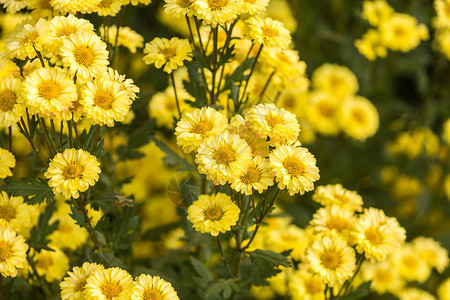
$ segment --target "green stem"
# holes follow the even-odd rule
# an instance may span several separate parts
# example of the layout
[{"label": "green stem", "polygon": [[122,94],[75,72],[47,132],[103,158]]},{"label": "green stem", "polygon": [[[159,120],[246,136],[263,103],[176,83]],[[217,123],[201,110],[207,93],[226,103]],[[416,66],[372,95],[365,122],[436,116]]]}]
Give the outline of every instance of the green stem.
[{"label": "green stem", "polygon": [[69,144],[70,148],[73,148],[73,143],[72,128],[72,120],[68,120],[70,121],[67,121],[68,128],[69,140]]},{"label": "green stem", "polygon": [[39,123],[43,133],[44,139],[45,142],[49,150],[52,157],[57,153],[56,147],[54,146],[50,138],[50,136],[47,127],[44,122],[43,118],[39,118]]},{"label": "green stem", "polygon": [[219,251],[223,262],[226,269],[230,277],[235,278],[236,278],[234,274],[232,273],[225,256],[224,253],[220,239],[219,235],[217,235],[216,238],[218,246]]},{"label": "green stem", "polygon": [[75,122],[73,122],[73,125],[74,129],[77,142],[78,146],[78,148],[81,148],[82,146],[80,138],[78,132],[77,123]]},{"label": "green stem", "polygon": [[259,103],[262,99],[268,87],[269,86],[272,79],[276,72],[277,71],[273,71],[268,78],[258,98]]},{"label": "green stem", "polygon": [[100,131],[101,127],[100,125],[96,125],[96,129],[95,134],[94,141],[92,154],[95,156],[96,155],[97,147],[99,136]]},{"label": "green stem", "polygon": [[212,85],[210,95],[211,100],[211,104],[214,105],[216,101],[215,87],[216,79],[216,74],[218,69],[217,66],[217,62],[218,56],[217,58],[218,52],[218,27],[212,28],[213,32],[213,44],[212,65]]},{"label": "green stem", "polygon": [[[8,150],[12,153],[13,148],[12,139],[12,127],[11,125],[8,129]],[[1,300],[1,297],[0,299]]]},{"label": "green stem", "polygon": [[175,80],[173,72],[171,72],[170,75],[170,80],[174,90],[175,99],[176,101],[176,105],[179,117],[180,120],[182,116],[180,108],[178,96],[176,86]]},{"label": "green stem", "polygon": [[39,59],[42,66],[43,67],[45,68],[46,67],[45,64],[44,60],[41,53],[33,46],[34,49]]},{"label": "green stem", "polygon": [[[261,53],[263,48],[263,44],[261,44],[259,49],[255,57],[255,59],[252,65],[252,67],[250,71],[249,76],[246,81],[242,95],[240,98],[239,102],[240,104],[243,100],[245,96],[248,86],[250,79],[254,71],[255,67],[257,63],[257,61]],[[239,98],[239,95],[238,96]]]},{"label": "green stem", "polygon": [[355,271],[350,279],[346,281],[339,291],[338,293],[338,297],[340,297],[343,291],[343,296],[344,296],[348,293],[352,283],[360,269],[364,260],[364,254],[360,254],[360,255],[357,260],[356,264],[356,268]]},{"label": "green stem", "polygon": [[119,21],[117,27],[116,35],[115,38],[113,55],[111,63],[111,67],[114,67],[116,64],[117,59],[118,55],[117,56],[118,48],[118,44],[119,32],[120,28],[123,23],[126,7],[127,6],[123,6],[120,12],[119,17]]}]

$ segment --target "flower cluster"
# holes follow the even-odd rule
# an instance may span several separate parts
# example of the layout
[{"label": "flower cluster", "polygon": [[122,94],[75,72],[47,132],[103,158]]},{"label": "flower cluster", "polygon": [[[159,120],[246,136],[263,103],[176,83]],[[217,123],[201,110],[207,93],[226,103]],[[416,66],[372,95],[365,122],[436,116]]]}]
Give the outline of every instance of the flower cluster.
[{"label": "flower cluster", "polygon": [[434,8],[436,13],[436,17],[434,19],[432,24],[435,29],[434,45],[437,50],[445,55],[450,60],[450,17],[448,11],[450,8],[450,1],[446,0],[435,0],[433,4],[434,4]]}]

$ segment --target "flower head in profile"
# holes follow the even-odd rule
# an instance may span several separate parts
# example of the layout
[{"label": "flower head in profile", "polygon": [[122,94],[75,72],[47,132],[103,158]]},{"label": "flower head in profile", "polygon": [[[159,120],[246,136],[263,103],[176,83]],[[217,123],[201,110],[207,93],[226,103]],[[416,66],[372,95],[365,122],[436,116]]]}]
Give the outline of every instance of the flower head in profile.
[{"label": "flower head in profile", "polygon": [[195,0],[164,0],[166,4],[164,6],[165,12],[170,15],[176,18],[180,18],[185,16],[189,17],[193,16],[195,12],[194,7]]},{"label": "flower head in profile", "polygon": [[[108,27],[107,39],[108,37],[108,43],[114,46],[116,45],[116,35],[117,37],[117,46],[122,46],[128,49],[132,53],[136,53],[138,48],[142,48],[144,44],[144,38],[140,34],[133,30],[129,27],[119,27],[119,32],[117,33],[117,25],[112,25]],[[101,36],[105,36],[105,26],[100,27],[100,32]]]},{"label": "flower head in profile", "polygon": [[218,193],[214,195],[200,195],[198,199],[188,208],[188,220],[192,222],[195,230],[205,233],[209,233],[214,236],[218,236],[219,232],[223,233],[230,230],[232,225],[233,227],[239,218],[240,210],[238,206],[234,203],[228,195],[222,193]]},{"label": "flower head in profile", "polygon": [[0,85],[0,127],[9,127],[13,125],[20,120],[21,117],[25,110],[22,97],[20,97],[21,85],[21,81],[13,76],[9,76],[1,80]]},{"label": "flower head in profile", "polygon": [[208,25],[215,27],[234,21],[241,12],[242,8],[242,0],[196,0],[194,6],[195,14],[199,19],[203,20],[203,24]]},{"label": "flower head in profile", "polygon": [[104,268],[103,266],[95,263],[90,263],[86,262],[80,267],[74,267],[71,271],[67,272],[67,276],[60,284],[61,292],[61,296],[62,300],[84,300],[84,290],[86,283],[88,277],[96,271]]},{"label": "flower head in profile", "polygon": [[247,19],[248,33],[249,36],[255,43],[264,45],[266,47],[272,48],[287,49],[292,39],[290,33],[284,26],[281,22],[268,18],[262,19],[258,17],[253,17],[248,20]]},{"label": "flower head in profile", "polygon": [[356,211],[361,212],[362,210],[363,200],[361,196],[357,193],[346,189],[340,184],[331,185],[321,186],[317,187],[313,196],[313,200],[319,203],[324,206],[331,206],[335,205],[341,208],[344,208],[352,212]]},{"label": "flower head in profile", "polygon": [[247,13],[251,15],[259,15],[264,13],[269,3],[269,0],[243,0],[242,11],[242,13]]},{"label": "flower head in profile", "polygon": [[261,193],[269,187],[273,185],[274,177],[271,171],[268,159],[264,158],[260,156],[255,156],[252,160],[245,171],[231,183],[231,187],[237,191],[243,194],[247,195],[251,195],[255,190]]},{"label": "flower head in profile", "polygon": [[291,196],[297,193],[303,194],[314,189],[314,182],[320,178],[319,174],[319,170],[316,165],[316,158],[305,148],[292,145],[283,145],[278,147],[270,153],[269,157],[272,170],[275,174],[276,181],[278,182],[278,187],[281,189],[287,188]]},{"label": "flower head in profile", "polygon": [[106,269],[102,268],[97,270],[90,275],[87,279],[84,292],[87,299],[118,300],[129,300],[133,292],[133,280],[130,274],[129,274],[124,270],[116,267]]},{"label": "flower head in profile", "polygon": [[94,185],[97,180],[98,182],[100,171],[100,164],[94,156],[87,152],[81,149],[67,149],[62,153],[58,153],[51,161],[47,170],[44,175],[49,181],[49,186],[52,187],[55,194],[62,194],[67,199],[79,197],[79,192],[85,192],[89,187]]},{"label": "flower head in profile", "polygon": [[164,72],[169,73],[184,65],[185,61],[192,61],[192,49],[187,39],[179,39],[175,37],[169,40],[164,38],[156,38],[150,42],[145,44],[144,53],[145,55],[143,59],[146,64],[154,64],[156,68],[160,68],[164,66]]},{"label": "flower head in profile", "polygon": [[171,283],[166,281],[158,276],[152,276],[143,274],[135,278],[134,291],[131,297],[132,300],[145,300],[149,299],[168,300],[179,300],[179,298]]},{"label": "flower head in profile", "polygon": [[113,16],[117,15],[120,11],[123,5],[125,5],[124,1],[122,0],[102,0],[94,7],[93,11],[99,15],[100,16]]},{"label": "flower head in profile", "polygon": [[41,52],[45,34],[46,26],[46,21],[43,19],[39,19],[34,25],[26,23],[24,23],[16,28],[16,30],[8,36],[5,40],[5,45],[6,53],[12,58],[17,58],[23,60],[36,58],[37,54],[36,50]]},{"label": "flower head in profile", "polygon": [[27,256],[28,245],[25,243],[25,239],[20,235],[17,235],[15,231],[14,231],[8,227],[0,227],[0,275],[6,277],[10,276],[15,278],[17,274],[17,269],[24,268],[27,264],[26,256]]},{"label": "flower head in profile", "polygon": [[0,3],[3,4],[3,7],[6,8],[6,12],[9,14],[14,14],[25,8],[29,5],[29,1],[25,0],[2,0]]},{"label": "flower head in profile", "polygon": [[3,179],[7,177],[12,175],[11,169],[15,167],[16,160],[15,159],[13,154],[7,150],[2,148],[0,148],[0,179]]},{"label": "flower head in profile", "polygon": [[435,268],[440,273],[444,272],[444,270],[448,267],[449,263],[448,251],[438,242],[431,238],[423,237],[416,237],[412,243],[417,253],[418,252],[422,259],[426,261],[430,267]]}]

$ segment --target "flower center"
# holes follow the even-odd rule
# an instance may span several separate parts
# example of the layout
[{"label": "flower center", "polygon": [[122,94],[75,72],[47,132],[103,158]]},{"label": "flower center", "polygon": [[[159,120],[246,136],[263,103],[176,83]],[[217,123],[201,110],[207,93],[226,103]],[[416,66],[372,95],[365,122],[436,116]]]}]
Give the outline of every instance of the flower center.
[{"label": "flower center", "polygon": [[16,211],[12,206],[6,205],[2,205],[4,206],[0,206],[0,219],[3,219],[9,222],[9,221],[15,217]]},{"label": "flower center", "polygon": [[403,263],[408,269],[413,270],[417,269],[418,265],[417,259],[415,257],[411,256],[406,256],[402,258],[402,261]]},{"label": "flower center", "polygon": [[324,253],[323,253],[321,257],[322,264],[327,268],[329,269],[333,269],[337,268],[340,264],[340,259],[339,255],[336,252],[328,251]]},{"label": "flower center", "polygon": [[5,90],[1,92],[0,93],[0,110],[4,112],[11,111],[16,102],[17,97],[15,93],[11,90]]},{"label": "flower center", "polygon": [[83,292],[84,288],[86,284],[86,278],[83,278],[79,280],[76,284],[74,290],[77,292]]},{"label": "flower center", "polygon": [[191,130],[192,133],[200,134],[204,134],[204,133],[209,131],[211,130],[213,126],[211,123],[205,122],[199,122],[199,123],[193,126]]},{"label": "flower center", "polygon": [[68,26],[63,27],[57,30],[56,35],[58,37],[67,37],[71,35],[72,34],[76,33],[76,27],[72,25],[68,25]]},{"label": "flower center", "polygon": [[340,232],[344,230],[348,227],[348,220],[344,218],[336,217],[330,217],[332,218],[328,219],[326,224],[329,229],[335,229]]},{"label": "flower center", "polygon": [[34,31],[32,32],[30,32],[27,36],[23,38],[22,43],[33,43],[39,36],[38,32]]},{"label": "flower center", "polygon": [[225,6],[227,5],[229,0],[208,0],[208,4],[211,10],[217,10],[221,9]]},{"label": "flower center", "polygon": [[161,293],[155,290],[145,290],[143,296],[143,300],[162,300]]},{"label": "flower center", "polygon": [[183,8],[187,8],[191,6],[193,2],[194,1],[186,0],[179,0],[175,3],[179,6]]},{"label": "flower center", "polygon": [[322,102],[318,104],[318,110],[321,115],[325,117],[332,117],[334,114],[335,110],[333,106],[328,103],[324,102]]},{"label": "flower center", "polygon": [[303,163],[296,157],[291,156],[289,157],[288,157],[284,160],[283,165],[285,168],[288,174],[289,174],[292,176],[298,176],[302,175],[303,172],[305,167]]},{"label": "flower center", "polygon": [[80,65],[87,67],[91,66],[94,60],[94,54],[92,50],[87,46],[80,46],[76,48],[75,48],[73,52],[74,58],[75,56],[75,61]]},{"label": "flower center", "polygon": [[261,179],[261,175],[259,171],[255,168],[253,167],[249,167],[246,173],[240,177],[241,182],[247,184],[252,184],[257,182]]},{"label": "flower center", "polygon": [[77,164],[70,164],[64,169],[63,174],[66,180],[67,179],[71,179],[80,178],[83,171],[83,167]]},{"label": "flower center", "polygon": [[6,242],[5,241],[1,241],[0,244],[0,261],[4,261],[9,258],[10,258],[12,253],[10,245]]},{"label": "flower center", "polygon": [[263,26],[262,29],[263,34],[267,37],[274,37],[279,35],[279,31],[275,28],[270,26]]},{"label": "flower center", "polygon": [[112,105],[113,101],[114,103],[114,99],[113,97],[110,93],[102,91],[97,91],[94,97],[93,102],[96,106],[98,106],[103,109],[107,110],[111,109]]},{"label": "flower center", "polygon": [[335,88],[342,84],[343,79],[342,81],[341,77],[335,76],[331,76],[330,79],[330,83],[331,87]]},{"label": "flower center", "polygon": [[51,257],[47,255],[39,257],[39,258],[36,264],[36,267],[40,269],[44,269],[45,270],[53,264],[53,261]]},{"label": "flower center", "polygon": [[47,100],[50,100],[58,98],[61,95],[62,89],[60,85],[53,81],[47,80],[48,81],[43,81],[40,85],[39,83],[38,90],[39,96]]},{"label": "flower center", "polygon": [[352,116],[355,121],[361,124],[364,124],[366,120],[366,114],[360,109],[353,109],[351,113]]},{"label": "flower center", "polygon": [[213,221],[220,220],[223,214],[221,209],[216,207],[212,207],[205,211],[205,214],[206,218]]},{"label": "flower center", "polygon": [[278,124],[282,123],[283,120],[282,117],[275,115],[271,115],[273,114],[266,116],[265,119],[269,126],[272,127],[273,127]]},{"label": "flower center", "polygon": [[347,196],[338,194],[335,194],[333,195],[335,199],[339,201],[341,204],[345,204],[349,202],[349,198]]},{"label": "flower center", "polygon": [[373,245],[376,246],[381,244],[382,242],[382,238],[379,232],[374,228],[370,228],[365,231],[365,236],[368,241]]},{"label": "flower center", "polygon": [[119,284],[111,282],[108,283],[104,284],[103,284],[100,289],[101,289],[103,295],[109,300],[113,299],[114,297],[118,297],[122,290],[121,286]]},{"label": "flower center", "polygon": [[401,37],[405,35],[406,31],[404,27],[398,26],[396,27],[395,27],[393,31],[396,38],[397,37]]},{"label": "flower center", "polygon": [[52,8],[52,7],[49,0],[39,0],[38,3],[39,8],[44,9],[51,10]]},{"label": "flower center", "polygon": [[103,0],[99,3],[99,7],[110,7],[113,1],[111,0]]},{"label": "flower center", "polygon": [[176,54],[176,48],[172,47],[165,47],[167,48],[162,48],[160,51],[161,54],[167,59],[169,59],[175,56]]},{"label": "flower center", "polygon": [[382,269],[378,270],[374,273],[374,279],[379,282],[382,283],[387,284],[391,282],[392,282],[393,278],[391,271]]},{"label": "flower center", "polygon": [[305,281],[304,283],[306,290],[308,294],[315,294],[321,292],[323,286],[322,281],[316,278],[310,278],[310,279]]},{"label": "flower center", "polygon": [[221,147],[214,151],[213,155],[213,159],[219,164],[224,164],[228,165],[230,163],[234,162],[236,159],[236,154],[230,147],[225,145]]}]

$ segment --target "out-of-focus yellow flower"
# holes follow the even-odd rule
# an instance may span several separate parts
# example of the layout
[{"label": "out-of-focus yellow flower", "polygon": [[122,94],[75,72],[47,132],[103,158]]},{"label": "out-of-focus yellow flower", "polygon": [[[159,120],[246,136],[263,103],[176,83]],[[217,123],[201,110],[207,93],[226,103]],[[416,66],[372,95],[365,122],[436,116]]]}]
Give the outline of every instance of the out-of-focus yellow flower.
[{"label": "out-of-focus yellow flower", "polygon": [[26,256],[27,256],[28,245],[25,243],[25,239],[21,235],[17,235],[15,231],[7,227],[0,227],[0,275],[6,277],[10,276],[15,278],[17,274],[17,269],[24,268],[27,264]]},{"label": "out-of-focus yellow flower", "polygon": [[351,96],[346,98],[342,103],[338,115],[338,119],[344,133],[353,138],[358,140],[363,141],[372,136],[377,132],[379,124],[379,118],[377,110],[373,104],[366,98],[358,96]]},{"label": "out-of-focus yellow flower", "polygon": [[242,13],[247,13],[251,15],[258,15],[264,13],[269,3],[269,0],[243,0],[242,11]]},{"label": "out-of-focus yellow flower", "polygon": [[247,20],[248,32],[249,37],[256,43],[263,45],[270,48],[287,49],[291,41],[291,37],[289,32],[283,25],[283,23],[269,18],[262,19],[258,17],[253,17]]},{"label": "out-of-focus yellow flower", "polygon": [[104,26],[100,27],[100,32],[101,36],[106,36],[108,39],[108,43],[115,46],[117,41],[117,46],[121,46],[125,47],[130,50],[131,53],[136,53],[137,48],[142,48],[144,44],[144,38],[140,34],[133,30],[129,27],[119,27],[119,32],[117,36],[117,26],[115,25],[107,27],[109,32],[105,33]]},{"label": "out-of-focus yellow flower", "polygon": [[339,101],[331,95],[325,92],[311,92],[310,95],[310,106],[308,110],[308,119],[312,127],[318,132],[324,135],[336,135],[339,133],[340,129],[338,117],[339,107]]},{"label": "out-of-focus yellow flower", "polygon": [[435,0],[433,4],[434,7],[437,14],[437,16],[434,21],[433,19],[433,24],[436,28],[443,27],[450,27],[450,1],[448,0]]},{"label": "out-of-focus yellow flower", "polygon": [[[0,15],[0,25],[2,29],[2,33],[1,34],[3,38],[7,37],[9,34],[13,32],[16,28],[30,17],[30,15],[26,13],[6,13]],[[26,3],[26,1],[22,1],[20,2]]]},{"label": "out-of-focus yellow flower", "polygon": [[181,228],[176,228],[168,233],[168,234],[164,236],[163,242],[166,249],[173,250],[179,249],[185,246],[186,244],[186,236],[185,231]]},{"label": "out-of-focus yellow flower", "polygon": [[274,292],[270,286],[258,286],[252,285],[250,288],[250,292],[252,296],[259,300],[269,300],[274,298],[275,297],[275,293]]},{"label": "out-of-focus yellow flower", "polygon": [[347,241],[349,240],[353,224],[355,220],[353,212],[344,208],[340,208],[339,206],[326,206],[328,207],[320,208],[313,216],[313,218],[310,222],[310,226],[314,228],[314,232],[320,237],[325,236],[338,235]]},{"label": "out-of-focus yellow flower", "polygon": [[385,58],[387,55],[387,49],[383,42],[379,31],[374,29],[369,29],[362,37],[362,38],[355,41],[355,46],[361,54],[365,56],[369,60],[374,61],[377,57],[381,58]]},{"label": "out-of-focus yellow flower", "polygon": [[86,262],[80,267],[75,266],[71,271],[67,272],[67,276],[60,284],[61,292],[61,296],[62,300],[81,300],[85,299],[83,291],[86,284],[87,278],[96,271],[104,268],[103,266],[95,263],[90,263]]},{"label": "out-of-focus yellow flower", "polygon": [[29,205],[23,202],[23,197],[18,197],[8,196],[7,192],[1,191],[0,196],[0,227],[8,227],[22,235],[27,229],[31,228],[31,210]]},{"label": "out-of-focus yellow flower", "polygon": [[267,249],[272,251],[279,252],[279,253],[284,251],[291,250],[290,256],[294,259],[298,261],[303,260],[305,252],[309,244],[307,241],[305,232],[300,228],[293,224],[290,224],[278,230],[269,230],[264,238]]},{"label": "out-of-focus yellow flower", "polygon": [[74,250],[76,249],[85,243],[88,237],[88,233],[85,228],[80,227],[75,221],[69,214],[70,209],[66,209],[62,208],[55,212],[50,220],[50,224],[58,220],[58,227],[48,237],[50,240],[51,244],[61,249],[69,249]]},{"label": "out-of-focus yellow flower", "polygon": [[450,300],[450,278],[448,278],[443,282],[442,282],[437,291],[437,292],[439,299],[440,300]]},{"label": "out-of-focus yellow flower", "polygon": [[52,251],[48,250],[42,250],[35,254],[34,258],[35,264],[37,271],[40,276],[44,277],[47,282],[57,281],[61,281],[64,276],[69,269],[69,260],[67,256],[58,248],[52,246]]},{"label": "out-of-focus yellow flower", "polygon": [[325,63],[314,71],[312,78],[312,85],[315,90],[325,92],[332,96],[333,98],[342,99],[347,96],[355,94],[359,90],[358,82],[356,77],[347,67],[334,64]]},{"label": "out-of-focus yellow flower", "polygon": [[356,192],[345,189],[341,184],[335,184],[337,185],[318,186],[313,196],[313,200],[325,206],[333,206],[335,205],[341,208],[346,209],[352,212],[356,211],[361,213],[363,202],[362,197]]},{"label": "out-of-focus yellow flower", "polygon": [[436,241],[431,238],[423,237],[418,237],[413,240],[412,244],[415,250],[420,255],[422,259],[426,261],[430,267],[435,268],[440,273],[444,272],[447,267],[449,263],[449,259],[447,250],[441,246],[439,242]]},{"label": "out-of-focus yellow flower", "polygon": [[6,9],[7,13],[13,14],[23,9],[29,5],[29,0],[3,0],[0,2]]},{"label": "out-of-focus yellow flower", "polygon": [[145,202],[143,207],[140,213],[142,220],[142,231],[144,232],[150,229],[157,227],[166,225],[177,222],[179,219],[177,212],[177,207],[171,202],[170,198],[166,195],[162,195],[160,196],[154,196],[150,199]]},{"label": "out-of-focus yellow flower", "polygon": [[103,0],[50,0],[50,5],[57,11],[64,15],[68,13],[75,15],[79,12],[83,14],[90,13],[94,10],[94,8]]},{"label": "out-of-focus yellow flower", "polygon": [[117,15],[120,11],[123,5],[125,4],[123,0],[102,0],[93,8],[93,12],[97,13],[100,16],[113,16]]},{"label": "out-of-focus yellow flower", "polygon": [[175,37],[169,40],[164,38],[156,38],[149,43],[145,43],[144,53],[145,55],[143,59],[146,64],[155,64],[155,68],[160,68],[164,66],[164,72],[169,73],[184,65],[185,61],[192,61],[192,49],[190,45],[188,40],[184,39],[179,39]]},{"label": "out-of-focus yellow flower", "polygon": [[363,1],[363,17],[368,20],[369,23],[373,26],[378,26],[390,18],[394,13],[394,9],[384,0],[377,0],[373,1]]},{"label": "out-of-focus yellow flower", "polygon": [[[170,14],[166,13],[166,12],[162,6],[161,5],[158,9],[157,14],[156,16],[158,21],[163,25],[167,27],[167,28],[183,37],[187,37],[190,35],[189,28],[187,24],[187,22],[182,19],[175,19],[178,22],[174,22],[174,16],[176,17],[177,14]],[[193,24],[190,25],[193,26]],[[174,0],[177,1],[179,0]]]},{"label": "out-of-focus yellow flower", "polygon": [[436,300],[436,298],[431,294],[425,291],[417,289],[418,288],[408,288],[404,290],[399,294],[399,299],[402,300]]},{"label": "out-of-focus yellow flower", "polygon": [[3,179],[7,177],[12,175],[11,169],[15,167],[16,161],[13,154],[7,150],[2,148],[0,148],[0,179]]},{"label": "out-of-focus yellow flower", "polygon": [[275,20],[282,22],[288,30],[292,33],[296,31],[297,27],[297,18],[293,15],[293,11],[288,1],[284,0],[270,0],[269,5],[266,10],[264,17],[269,17]]},{"label": "out-of-focus yellow flower", "polygon": [[194,6],[195,14],[199,19],[203,20],[203,25],[211,25],[212,27],[216,27],[220,25],[224,26],[225,23],[229,23],[235,20],[242,10],[243,0],[224,1],[222,0],[196,0]]},{"label": "out-of-focus yellow flower", "polygon": [[381,295],[388,292],[393,294],[397,294],[403,287],[405,283],[400,276],[397,270],[386,260],[380,262],[374,263],[364,263],[361,270],[363,279],[366,281],[371,281],[371,288],[379,294]]},{"label": "out-of-focus yellow flower", "polygon": [[390,259],[391,259],[393,265],[398,271],[402,278],[408,281],[416,281],[422,283],[426,281],[431,273],[431,269],[426,262],[419,254],[414,248],[411,244],[405,244],[404,246],[396,249],[393,253]]},{"label": "out-of-focus yellow flower", "polygon": [[165,13],[171,16],[171,17],[180,18],[186,16],[191,17],[194,15],[195,11],[193,5],[194,7],[195,0],[163,0],[167,3],[164,5]]},{"label": "out-of-focus yellow flower", "polygon": [[414,177],[404,174],[398,174],[398,177],[394,178],[394,182],[390,190],[392,197],[400,201],[406,201],[410,199],[416,199],[422,192],[424,188],[422,182],[418,178]]},{"label": "out-of-focus yellow flower", "polygon": [[396,139],[388,144],[388,149],[391,153],[395,154],[399,154],[406,155],[410,159],[414,159],[420,155],[424,154],[428,156],[437,156],[439,149],[439,138],[428,128],[419,128],[409,131],[401,132]]},{"label": "out-of-focus yellow flower", "polygon": [[136,277],[134,285],[134,290],[131,296],[132,300],[158,299],[165,300],[179,300],[177,293],[174,289],[170,283],[164,280],[158,276],[153,276],[143,274]]},{"label": "out-of-focus yellow flower", "polygon": [[122,269],[116,267],[107,269],[101,268],[93,272],[87,279],[84,292],[86,299],[92,300],[99,299],[130,300],[132,295],[134,287],[132,276]]}]

